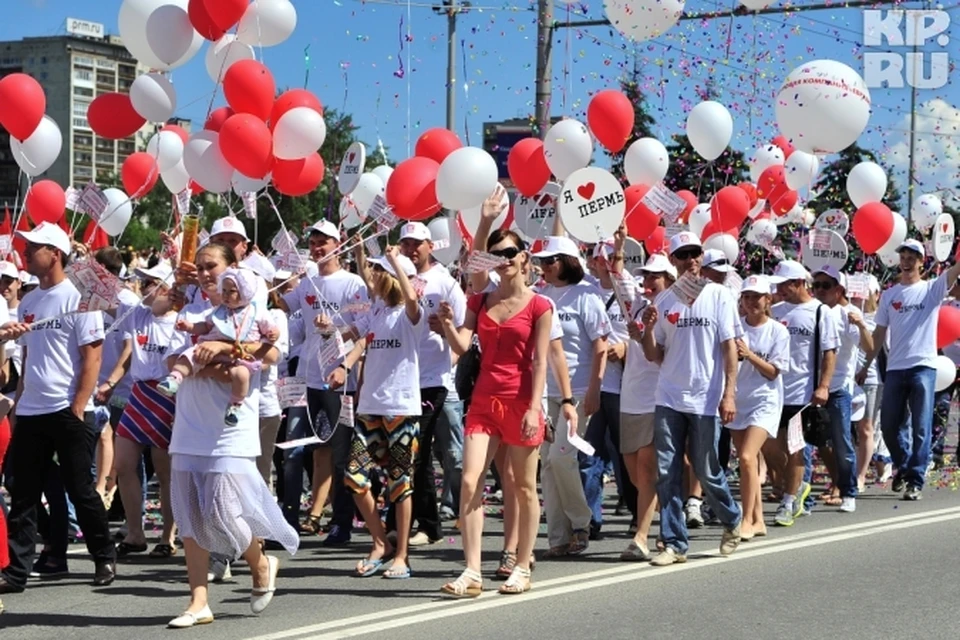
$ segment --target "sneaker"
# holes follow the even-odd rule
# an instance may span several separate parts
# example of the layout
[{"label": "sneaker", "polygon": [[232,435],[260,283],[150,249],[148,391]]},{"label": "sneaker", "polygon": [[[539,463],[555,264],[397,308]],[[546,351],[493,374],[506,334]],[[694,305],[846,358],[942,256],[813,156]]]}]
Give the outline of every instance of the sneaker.
[{"label": "sneaker", "polygon": [[341,525],[334,524],[330,529],[329,533],[324,539],[321,546],[330,547],[340,547],[345,546],[351,542],[351,531],[340,526]]},{"label": "sneaker", "polygon": [[842,502],[839,508],[840,512],[851,513],[856,512],[856,498],[852,497],[843,497]]},{"label": "sneaker", "polygon": [[898,472],[893,476],[892,491],[899,493],[904,491],[906,487],[906,480],[901,473]]},{"label": "sneaker", "polygon": [[880,470],[879,475],[877,482],[881,484],[885,484],[887,482],[891,479],[893,475],[892,470],[892,465],[888,463],[883,463]]},{"label": "sneaker", "polygon": [[29,575],[32,578],[53,579],[67,576],[69,573],[66,559],[57,560],[50,557],[43,553],[34,564]]},{"label": "sneaker", "polygon": [[444,522],[453,521],[457,519],[457,515],[454,510],[446,506],[440,507],[439,514],[440,520]]},{"label": "sneaker", "polygon": [[729,556],[737,549],[741,541],[740,525],[739,524],[732,529],[724,528],[719,549],[722,556]]},{"label": "sneaker", "polygon": [[686,563],[686,556],[675,551],[672,547],[667,547],[650,560],[650,565],[659,567],[668,566],[674,564]]},{"label": "sneaker", "polygon": [[693,529],[700,528],[704,525],[704,521],[702,513],[702,499],[691,497],[686,501],[685,508],[685,513],[686,525],[688,529]]},{"label": "sneaker", "polygon": [[433,540],[424,531],[419,531],[409,539],[408,546],[412,547],[427,546],[435,543],[439,540]]},{"label": "sneaker", "polygon": [[917,501],[922,499],[922,489],[914,485],[908,485],[903,495],[903,500],[910,501]]},{"label": "sneaker", "polygon": [[157,384],[157,390],[164,395],[172,398],[177,394],[180,383],[174,378],[169,376]]},{"label": "sneaker", "polygon": [[217,558],[210,557],[209,568],[207,577],[209,582],[217,583],[221,583],[231,578],[232,576],[229,562],[227,562]]},{"label": "sneaker", "polygon": [[779,526],[788,527],[793,525],[795,520],[793,513],[793,509],[789,508],[786,504],[781,503],[777,509],[774,518],[774,523]]},{"label": "sneaker", "polygon": [[802,482],[798,492],[797,497],[794,502],[794,506],[792,516],[795,518],[800,517],[804,511],[804,505],[812,490],[810,483],[806,482]]},{"label": "sneaker", "polygon": [[239,424],[239,417],[242,406],[243,405],[231,404],[227,407],[224,417],[224,424],[227,426],[234,427]]},{"label": "sneaker", "polygon": [[719,520],[716,515],[710,507],[705,501],[701,508],[701,515],[703,519],[705,524],[717,524]]}]

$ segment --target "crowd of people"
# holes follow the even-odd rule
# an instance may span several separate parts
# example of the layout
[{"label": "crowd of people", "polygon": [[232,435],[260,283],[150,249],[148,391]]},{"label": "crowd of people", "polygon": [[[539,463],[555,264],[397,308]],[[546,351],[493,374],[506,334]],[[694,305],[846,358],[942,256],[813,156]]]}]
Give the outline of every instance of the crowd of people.
[{"label": "crowd of people", "polygon": [[[473,598],[483,593],[484,486],[492,465],[502,489],[504,535],[495,577],[501,594],[523,594],[531,588],[540,518],[546,519],[545,559],[582,554],[604,527],[604,482],[611,466],[633,536],[619,558],[662,566],[686,562],[691,530],[714,518],[723,528],[718,552],[726,556],[771,526],[790,527],[813,508],[813,457],[825,463],[831,482],[821,500],[842,512],[853,512],[870,476],[912,501],[921,499],[931,459],[941,459],[951,388],[934,400],[938,308],[957,295],[958,264],[926,280],[924,244],[909,239],[900,246],[900,280],[883,291],[875,278],[852,298],[846,274],[830,266],[811,272],[800,262],[782,259],[769,274],[740,274],[721,251],[704,250],[697,235],[682,230],[670,239],[668,254],[651,255],[633,274],[626,269],[624,232],[588,247],[566,236],[559,222],[537,253],[513,230],[491,228],[504,207],[497,193],[486,202],[471,248],[496,266],[461,274],[434,260],[431,233],[422,222],[403,223],[397,244],[368,256],[362,243],[346,254],[339,227],[323,219],[305,231],[310,260],[298,272],[259,253],[236,218],[219,219],[192,263],[169,264],[156,255],[133,264],[113,247],[91,257],[126,283],[114,309],[80,313],[81,293],[64,271],[77,248],[56,224],[17,233],[26,243],[25,272],[0,262],[0,339],[4,342],[1,392],[9,399],[0,428],[0,457],[10,503],[0,521],[0,595],[23,592],[31,579],[68,574],[68,543],[80,537],[95,561],[94,586],[110,585],[125,557],[144,552],[157,559],[185,555],[190,603],[168,626],[182,628],[213,622],[207,584],[225,579],[240,559],[251,569],[250,610],[262,613],[277,590],[280,561],[270,550],[297,551],[301,536],[322,534],[324,547],[350,545],[359,512],[370,544],[354,569],[357,576],[407,580],[416,575],[409,550],[441,540],[445,521],[458,520],[466,568],[438,590],[448,597]],[[151,549],[143,527],[148,478],[156,474],[163,530]],[[118,535],[107,525],[114,503],[121,504],[125,522]],[[739,501],[730,486],[732,456],[736,459]],[[764,501],[778,503],[772,520],[764,516]],[[310,500],[300,513],[306,473]]]}]

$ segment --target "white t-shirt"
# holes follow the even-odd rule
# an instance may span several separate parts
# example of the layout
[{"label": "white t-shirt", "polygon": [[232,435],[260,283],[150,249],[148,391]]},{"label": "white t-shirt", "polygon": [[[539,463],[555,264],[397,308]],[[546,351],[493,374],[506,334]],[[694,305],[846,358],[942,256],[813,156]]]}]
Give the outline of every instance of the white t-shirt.
[{"label": "white t-shirt", "polygon": [[746,417],[764,406],[776,408],[775,412],[778,416],[783,403],[783,373],[789,365],[790,352],[790,336],[784,325],[769,319],[760,326],[751,326],[747,322],[742,323],[744,334],[743,338],[749,349],[763,360],[775,366],[780,373],[773,381],[763,376],[753,364],[745,360],[741,362],[737,379],[736,406],[738,416]]},{"label": "white t-shirt", "polygon": [[[539,293],[552,300],[563,331],[562,341],[568,365],[572,390],[575,395],[583,394],[588,390],[593,354],[592,341],[608,336],[611,332],[610,321],[598,288],[582,280],[579,284],[560,287],[546,285]],[[547,383],[548,397],[560,397],[561,393],[553,376],[548,376]]]},{"label": "white t-shirt", "polygon": [[852,394],[855,384],[855,378],[857,371],[857,356],[860,339],[860,329],[850,321],[850,312],[860,313],[858,309],[849,303],[847,306],[838,305],[829,309],[835,318],[838,329],[840,344],[837,354],[836,366],[830,387],[831,392],[845,390]]},{"label": "white t-shirt", "polygon": [[[113,330],[114,318],[103,312],[103,318],[105,333],[100,374],[98,380],[98,385],[104,384],[112,373],[120,357],[126,337],[120,326]],[[132,291],[123,287],[118,294],[119,306],[116,317],[122,317],[124,308],[128,311],[130,307],[141,304],[140,298]],[[114,386],[111,398],[126,400],[131,392],[133,381],[129,370]]]},{"label": "white t-shirt", "polygon": [[[599,290],[610,322],[610,333],[608,337],[608,345],[624,343],[629,343],[630,340],[623,311],[612,289],[604,289],[600,286]],[[622,379],[624,371],[624,365],[622,361],[611,361],[608,357],[601,385],[601,391],[616,394],[621,394]],[[632,292],[637,289],[632,277],[628,275],[628,284],[627,289]]]},{"label": "white t-shirt", "polygon": [[[876,357],[868,369],[863,386],[876,385],[880,385],[878,362]],[[872,334],[876,327],[875,318],[875,314],[864,314],[864,320],[867,327],[871,334]],[[858,348],[857,355],[857,372],[861,370],[866,360],[866,354]],[[885,341],[889,346],[889,334],[887,334]]]},{"label": "white t-shirt", "polygon": [[655,403],[682,413],[704,416],[716,416],[724,388],[723,362],[721,344],[739,336],[741,331],[736,310],[736,303],[728,290],[721,285],[708,282],[690,308],[682,303],[670,288],[657,298],[659,317],[654,329],[656,344],[663,345],[664,351]]},{"label": "white t-shirt", "polygon": [[[426,283],[419,303],[425,316],[436,315],[441,302],[447,302],[452,306],[454,326],[463,326],[466,310],[466,298],[458,283],[442,265],[438,264],[416,277]],[[452,378],[451,369],[451,352],[449,344],[444,337],[428,328],[424,334],[419,353],[420,384],[422,388],[446,386]]]},{"label": "white t-shirt", "polygon": [[363,384],[360,389],[357,413],[380,416],[418,416],[422,415],[419,367],[419,353],[427,323],[423,312],[418,323],[413,325],[406,313],[405,305],[401,304],[391,308],[378,305],[374,310],[360,318],[355,326],[359,334],[367,337]]},{"label": "white t-shirt", "polygon": [[[306,340],[301,350],[297,376],[305,377],[308,388],[320,389],[327,388],[326,380],[330,373],[342,363],[342,357],[320,368],[319,356],[324,337],[317,331],[314,321],[317,316],[324,314],[330,317],[337,328],[343,330],[357,324],[357,318],[367,311],[358,311],[359,307],[369,302],[367,289],[362,279],[356,274],[341,269],[327,276],[319,275],[310,280],[304,277],[295,289],[283,297],[291,313],[301,310]],[[356,390],[356,375],[351,371],[346,386],[348,392]]]},{"label": "white t-shirt", "polygon": [[[129,374],[131,381],[161,380],[170,373],[165,360],[172,355],[181,352],[192,343],[190,334],[175,329],[177,317],[176,312],[163,316],[155,316],[151,309],[138,304],[128,316],[118,323],[117,330],[124,338],[132,340],[132,350]],[[121,304],[117,312],[117,318],[121,317],[129,311],[130,307]]]},{"label": "white t-shirt", "polygon": [[[282,412],[279,401],[276,385],[278,377],[278,365],[270,365],[263,368],[261,372],[261,380],[260,417],[267,417],[279,416]],[[282,361],[286,360],[289,347],[289,335],[287,317],[283,311],[278,309],[272,309],[267,312],[279,331],[279,336],[274,345],[279,350]]]},{"label": "white t-shirt", "polygon": [[[817,308],[822,305],[819,301],[812,299],[800,305],[784,302],[778,303],[771,308],[775,319],[787,328],[790,338],[790,364],[782,373],[785,405],[802,406],[810,402],[814,389],[813,357],[814,353],[814,334]],[[835,315],[824,304],[820,316],[820,342],[821,356],[820,361],[822,369],[822,352],[839,349],[840,341]]]},{"label": "white t-shirt", "polygon": [[[39,287],[25,295],[18,308],[19,321],[32,324],[31,330],[20,338],[26,350],[26,359],[22,373],[23,391],[16,406],[16,415],[27,416],[50,414],[69,407],[75,397],[82,365],[80,347],[102,341],[105,337],[101,312],[75,313],[81,298],[80,293],[67,278],[58,284],[45,290]],[[85,409],[93,410],[92,393]]]},{"label": "white t-shirt", "polygon": [[887,362],[887,370],[904,370],[916,367],[926,367],[935,368],[937,352],[936,340],[939,308],[948,291],[946,272],[934,280],[922,281],[909,286],[898,284],[884,291],[881,295],[876,316],[876,325],[888,328],[891,338],[891,348]]},{"label": "white t-shirt", "polygon": [[[5,348],[6,357],[12,361],[13,365],[18,373],[22,373],[22,338],[17,340],[12,340],[7,342]],[[7,311],[7,321],[11,321],[14,317],[18,317],[18,308],[10,309],[6,300],[3,298],[3,304]]]},{"label": "white t-shirt", "polygon": [[[224,424],[223,412],[230,402],[230,385],[210,378],[187,377],[181,384],[176,399],[176,412],[172,438],[169,450],[171,454],[179,454],[210,457],[233,457],[254,458],[260,455],[259,422],[260,372],[251,372],[250,392],[244,400],[239,413],[239,423],[232,428]],[[208,301],[202,301],[186,306],[180,314],[191,322],[200,322],[211,307]]]},{"label": "white t-shirt", "polygon": [[[660,371],[660,365],[647,359],[640,344],[628,338],[627,343],[627,352],[621,388],[621,413],[633,415],[641,415],[654,413],[656,404],[656,391],[658,386]],[[633,306],[632,321],[636,322],[640,319],[644,303],[642,291],[638,291]]]}]

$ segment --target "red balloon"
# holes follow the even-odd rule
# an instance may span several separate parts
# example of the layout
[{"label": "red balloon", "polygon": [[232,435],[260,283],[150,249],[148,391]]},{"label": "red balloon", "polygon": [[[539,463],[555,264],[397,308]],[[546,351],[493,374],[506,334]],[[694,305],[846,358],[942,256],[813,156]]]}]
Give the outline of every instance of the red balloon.
[{"label": "red balloon", "polygon": [[204,126],[204,129],[216,132],[220,131],[223,124],[228,119],[235,114],[234,110],[229,107],[220,107],[211,112]]},{"label": "red balloon", "polygon": [[430,159],[439,164],[452,152],[462,147],[462,144],[456,134],[444,128],[433,128],[423,133],[416,142],[415,149],[415,156]]},{"label": "red balloon", "polygon": [[759,198],[766,198],[778,187],[786,184],[785,177],[785,170],[783,165],[774,165],[764,170],[757,182],[756,189]]},{"label": "red balloon", "polygon": [[649,256],[658,253],[668,254],[669,246],[669,241],[666,236],[666,227],[657,227],[644,241],[644,246]]},{"label": "red balloon", "polygon": [[791,211],[796,205],[798,201],[798,195],[796,191],[791,190],[784,184],[774,190],[768,197],[767,204],[776,215],[785,215]]},{"label": "red balloon", "polygon": [[717,229],[724,232],[738,230],[746,218],[750,209],[748,196],[744,191],[736,186],[726,186],[714,195],[710,203],[711,211],[711,221]]},{"label": "red balloon", "polygon": [[46,110],[46,98],[42,87],[33,77],[22,73],[13,73],[0,79],[0,123],[16,140],[23,141],[30,137],[40,124]]},{"label": "red balloon", "polygon": [[688,190],[681,190],[676,192],[676,195],[682,198],[687,204],[687,205],[680,217],[680,221],[685,224],[687,223],[689,216],[692,211],[699,203],[697,196]]},{"label": "red balloon", "polygon": [[188,14],[191,24],[200,35],[204,38],[211,41],[217,41],[227,32],[216,25],[207,11],[203,0],[189,0],[188,9]]},{"label": "red balloon", "polygon": [[95,221],[90,220],[85,229],[83,236],[83,244],[87,245],[91,250],[96,251],[109,246],[109,236]]},{"label": "red balloon", "polygon": [[960,309],[952,306],[944,305],[939,308],[937,336],[937,349],[941,349],[951,344],[960,338]]},{"label": "red balloon", "polygon": [[852,231],[856,240],[865,254],[874,254],[885,245],[890,238],[895,227],[894,215],[886,205],[878,202],[872,202],[864,205],[855,212],[851,225]]},{"label": "red balloon", "polygon": [[97,135],[111,139],[120,139],[132,136],[145,124],[146,120],[136,112],[128,95],[117,93],[106,93],[93,100],[88,109],[87,118],[92,129]]},{"label": "red balloon", "polygon": [[784,159],[788,159],[795,149],[793,145],[782,135],[781,135],[774,138],[770,143],[779,148],[783,151]]},{"label": "red balloon", "polygon": [[273,140],[269,129],[262,120],[251,114],[241,113],[233,116],[224,123],[219,133],[219,148],[225,159],[238,171],[245,176],[256,179],[262,178],[270,172],[275,160],[272,152]]},{"label": "red balloon", "polygon": [[747,194],[751,209],[756,206],[759,199],[756,186],[748,182],[742,182],[735,186],[743,190]]},{"label": "red balloon", "polygon": [[156,184],[160,175],[156,159],[147,152],[137,152],[127,157],[122,166],[121,177],[125,192],[132,198],[139,198],[148,194]]},{"label": "red balloon", "polygon": [[205,192],[205,189],[195,181],[191,179],[188,184],[188,188],[190,191],[192,196],[196,196],[201,194]]},{"label": "red balloon", "polygon": [[625,146],[633,131],[635,114],[633,106],[628,98],[620,91],[609,89],[598,92],[590,101],[587,111],[587,119],[590,129],[601,144],[612,152],[619,152]]},{"label": "red balloon", "polygon": [[261,62],[254,60],[241,60],[230,66],[223,79],[223,87],[225,96],[229,104],[236,113],[250,113],[265,121],[270,117],[273,108],[276,89],[275,81],[270,71]]},{"label": "red balloon", "polygon": [[508,173],[518,191],[526,197],[531,197],[537,194],[546,184],[549,180],[551,172],[545,160],[542,141],[532,137],[521,140],[512,147],[508,155],[507,162]]},{"label": "red balloon", "polygon": [[439,163],[427,157],[414,156],[397,165],[387,184],[385,198],[395,214],[401,218],[409,220],[424,220],[441,209],[436,194],[436,181],[439,170]]},{"label": "red balloon", "polygon": [[[203,5],[210,20],[213,24],[224,32],[230,29],[240,21],[248,7],[249,3],[248,0],[203,0]],[[191,23],[193,19],[191,14]]]},{"label": "red balloon", "polygon": [[310,91],[302,89],[293,89],[283,93],[277,98],[272,107],[269,118],[269,126],[272,131],[283,115],[294,108],[305,107],[312,108],[323,116],[323,108],[321,103],[317,97]]},{"label": "red balloon", "polygon": [[26,196],[25,205],[27,213],[33,223],[38,226],[41,222],[57,223],[64,216],[66,205],[66,198],[63,188],[53,180],[41,180],[32,185]]},{"label": "red balloon", "polygon": [[641,201],[649,190],[649,186],[637,184],[628,187],[624,192],[626,206],[625,221],[628,235],[635,240],[643,242],[660,226],[660,216],[653,211]]},{"label": "red balloon", "polygon": [[704,242],[709,238],[714,235],[721,232],[721,230],[717,228],[716,224],[712,220],[703,227],[701,233],[701,240]]},{"label": "red balloon", "polygon": [[273,169],[273,185],[282,194],[293,197],[303,196],[315,190],[323,180],[325,167],[319,152],[302,159],[292,160],[276,160]]},{"label": "red balloon", "polygon": [[161,128],[161,131],[171,131],[178,134],[178,135],[186,145],[189,139],[189,134],[180,126],[170,124],[172,125],[166,125]]}]

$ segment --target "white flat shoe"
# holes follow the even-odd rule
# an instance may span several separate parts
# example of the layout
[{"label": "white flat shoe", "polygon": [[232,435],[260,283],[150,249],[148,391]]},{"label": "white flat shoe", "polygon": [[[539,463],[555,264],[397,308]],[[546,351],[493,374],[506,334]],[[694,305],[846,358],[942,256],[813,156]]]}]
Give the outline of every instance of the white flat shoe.
[{"label": "white flat shoe", "polygon": [[171,620],[168,624],[168,628],[179,629],[189,628],[198,625],[208,624],[214,622],[214,617],[209,606],[205,606],[200,612],[185,612],[178,617]]},{"label": "white flat shoe", "polygon": [[251,591],[250,601],[251,609],[254,614],[258,614],[265,610],[272,600],[276,589],[276,580],[279,569],[280,563],[278,558],[273,556],[267,556],[269,568],[269,581],[266,589],[258,588]]}]

